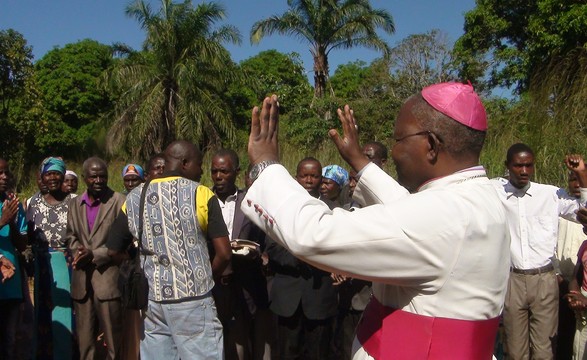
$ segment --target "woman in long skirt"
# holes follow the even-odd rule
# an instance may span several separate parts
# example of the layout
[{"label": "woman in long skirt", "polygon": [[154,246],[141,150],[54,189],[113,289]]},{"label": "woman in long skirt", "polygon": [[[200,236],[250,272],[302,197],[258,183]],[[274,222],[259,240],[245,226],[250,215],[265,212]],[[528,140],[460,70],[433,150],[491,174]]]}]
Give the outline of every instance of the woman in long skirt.
[{"label": "woman in long skirt", "polygon": [[32,198],[27,210],[29,236],[35,255],[35,316],[36,330],[35,343],[33,347],[35,359],[73,359],[73,325],[72,304],[70,294],[70,279],[69,258],[65,241],[66,237],[67,214],[72,195],[62,192],[62,187],[65,171],[65,163],[59,158],[50,157],[43,161],[40,171],[42,182],[49,189],[47,193]]}]

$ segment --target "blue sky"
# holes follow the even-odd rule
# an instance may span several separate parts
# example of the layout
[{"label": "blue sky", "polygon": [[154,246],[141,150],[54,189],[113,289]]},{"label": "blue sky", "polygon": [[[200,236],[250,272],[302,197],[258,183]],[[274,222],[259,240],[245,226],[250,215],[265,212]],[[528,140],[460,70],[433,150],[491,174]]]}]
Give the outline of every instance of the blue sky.
[{"label": "blue sky", "polygon": [[[0,30],[12,28],[23,34],[32,48],[36,60],[54,47],[88,38],[107,44],[122,42],[136,49],[140,48],[145,35],[136,20],[126,17],[124,10],[129,1],[123,0],[2,0],[0,11]],[[423,33],[435,28],[439,29],[448,35],[449,41],[453,42],[463,33],[464,13],[474,8],[475,0],[455,0],[451,1],[431,0],[371,0],[373,7],[389,11],[395,20],[396,34],[384,37],[392,47],[410,34]],[[225,6],[227,13],[226,23],[236,26],[241,32],[244,42],[239,46],[227,46],[234,60],[238,62],[267,49],[276,49],[282,52],[296,52],[300,54],[305,67],[309,72],[312,68],[312,61],[307,45],[294,38],[274,36],[263,39],[259,45],[250,45],[249,34],[252,24],[256,21],[271,15],[283,13],[287,6],[287,0],[218,0]],[[331,74],[338,65],[361,59],[368,63],[380,55],[363,47],[351,50],[343,50],[333,51],[329,57]],[[154,7],[158,7],[159,0],[149,0]],[[194,0],[193,4],[199,4],[200,0]]]}]

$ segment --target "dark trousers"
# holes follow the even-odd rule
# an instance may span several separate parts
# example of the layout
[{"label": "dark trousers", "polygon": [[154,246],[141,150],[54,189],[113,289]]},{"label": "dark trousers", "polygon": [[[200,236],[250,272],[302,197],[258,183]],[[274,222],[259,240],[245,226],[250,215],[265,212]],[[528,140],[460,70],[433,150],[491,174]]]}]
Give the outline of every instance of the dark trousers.
[{"label": "dark trousers", "polygon": [[300,303],[295,313],[290,317],[278,316],[278,358],[282,360],[299,359],[310,360],[312,359],[321,360],[329,358],[331,351],[331,343],[334,317],[321,320],[316,320],[308,319],[304,314]]},{"label": "dark trousers", "polygon": [[221,281],[217,282],[212,291],[213,296],[216,306],[219,320],[221,321],[223,328],[223,339],[225,355],[225,360],[238,360],[243,358],[242,349],[239,348],[238,344],[242,344],[244,341],[243,317],[245,314],[242,307],[242,289],[233,281],[232,276],[227,276]]},{"label": "dark trousers", "polygon": [[120,298],[109,300],[99,300],[92,291],[82,301],[74,300],[74,306],[76,317],[76,330],[78,337],[80,353],[80,359],[94,359],[99,352],[96,346],[96,338],[102,330],[104,334],[103,342],[105,342],[107,349],[106,359],[121,359],[120,348],[122,340],[122,309]]},{"label": "dark trousers", "polygon": [[362,316],[363,311],[347,310],[339,310],[337,317],[333,342],[335,347],[333,355],[330,359],[343,360],[350,360],[352,356],[352,347],[357,326]]},{"label": "dark trousers", "polygon": [[556,360],[571,360],[573,351],[573,343],[575,332],[575,316],[574,311],[570,308],[567,299],[563,296],[568,293],[568,283],[565,279],[559,286],[559,293],[561,296],[559,299],[559,314],[558,331],[556,353]]},{"label": "dark trousers", "polygon": [[257,309],[256,314],[251,314],[248,309],[246,300],[241,286],[228,277],[225,283],[217,282],[212,291],[216,305],[218,316],[223,326],[223,336],[225,355],[225,360],[269,359],[271,355],[271,343],[274,336],[274,324],[273,315],[269,309]]},{"label": "dark trousers", "polygon": [[9,300],[0,300],[0,359],[7,360],[12,359],[16,359],[16,350],[15,346],[16,342],[16,334],[19,316],[20,306],[23,300],[11,299]]}]

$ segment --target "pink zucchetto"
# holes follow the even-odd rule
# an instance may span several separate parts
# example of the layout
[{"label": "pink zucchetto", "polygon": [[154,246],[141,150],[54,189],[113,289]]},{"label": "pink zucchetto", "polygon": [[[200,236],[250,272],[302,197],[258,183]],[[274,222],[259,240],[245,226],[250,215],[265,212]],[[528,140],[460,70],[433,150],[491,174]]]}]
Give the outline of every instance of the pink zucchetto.
[{"label": "pink zucchetto", "polygon": [[421,93],[426,102],[435,109],[464,125],[475,130],[487,131],[487,119],[485,109],[479,97],[470,84],[465,84],[454,82],[448,83],[442,83],[429,86],[423,89]]}]

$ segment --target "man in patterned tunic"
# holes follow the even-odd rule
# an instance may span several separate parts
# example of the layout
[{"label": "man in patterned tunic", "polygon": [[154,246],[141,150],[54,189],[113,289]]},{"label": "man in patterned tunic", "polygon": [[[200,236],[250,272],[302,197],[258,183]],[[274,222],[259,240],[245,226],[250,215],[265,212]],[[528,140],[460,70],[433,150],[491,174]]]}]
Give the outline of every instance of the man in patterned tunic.
[{"label": "man in patterned tunic", "polygon": [[[143,183],[131,191],[115,223],[108,242],[111,256],[126,249],[134,237],[138,237],[139,216],[143,216],[143,230],[141,238],[141,262],[149,283],[149,302],[144,323],[145,332],[140,347],[141,359],[220,359],[224,357],[222,329],[211,293],[214,282],[213,277],[220,276],[230,261],[231,253],[227,231],[218,202],[212,191],[198,182],[202,173],[201,153],[193,144],[186,141],[175,141],[165,149],[165,170],[163,177],[151,180],[146,191],[144,210],[139,208]],[[215,252],[213,259],[208,256],[207,239],[211,239]]]}]

